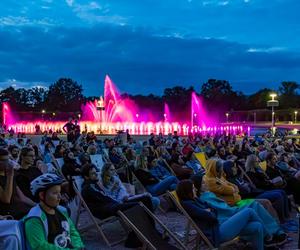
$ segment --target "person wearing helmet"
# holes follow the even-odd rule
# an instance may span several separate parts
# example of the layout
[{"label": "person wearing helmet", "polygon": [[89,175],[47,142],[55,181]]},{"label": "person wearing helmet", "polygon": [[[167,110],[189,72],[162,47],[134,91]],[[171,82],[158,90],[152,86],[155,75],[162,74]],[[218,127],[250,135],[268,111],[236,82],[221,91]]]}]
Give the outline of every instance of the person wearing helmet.
[{"label": "person wearing helmet", "polygon": [[61,198],[61,185],[64,180],[55,174],[46,173],[36,178],[31,183],[31,189],[32,195],[39,199],[39,204],[32,208],[28,214],[24,219],[25,228],[25,232],[27,243],[32,250],[37,249],[49,250],[70,249],[83,249],[84,247],[80,236],[73,223],[69,217],[65,208],[59,205]]}]

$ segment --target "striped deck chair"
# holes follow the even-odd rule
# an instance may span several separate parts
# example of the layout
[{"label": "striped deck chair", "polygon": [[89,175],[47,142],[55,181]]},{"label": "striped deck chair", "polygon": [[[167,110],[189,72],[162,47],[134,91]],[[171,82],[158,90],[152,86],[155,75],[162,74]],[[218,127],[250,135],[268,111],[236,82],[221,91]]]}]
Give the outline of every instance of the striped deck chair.
[{"label": "striped deck chair", "polygon": [[[216,249],[212,243],[194,221],[190,216],[185,210],[180,203],[180,201],[175,190],[171,192],[168,192],[169,196],[176,205],[179,212],[182,213],[187,220],[186,230],[184,234],[184,244],[187,245],[191,242],[196,241],[195,245],[195,249],[201,249],[201,245],[200,244],[202,240],[206,245],[207,245],[209,249]],[[239,240],[239,237],[236,237],[235,239],[225,242],[220,245],[220,248],[222,248],[235,243]],[[196,232],[196,236],[192,239],[190,241],[190,230],[192,226]]]},{"label": "striped deck chair", "polygon": [[[82,177],[77,176],[73,178],[73,183],[74,189],[76,193],[76,198],[75,205],[69,206],[71,210],[71,217],[74,221],[79,233],[83,233],[93,228],[99,233],[101,237],[107,245],[109,247],[114,246],[126,240],[126,236],[127,228],[125,228],[122,222],[119,217],[113,216],[103,219],[95,218],[85,202],[81,194],[81,188],[83,181]],[[104,225],[115,223],[119,222],[124,232],[119,239],[114,241],[110,241],[107,236],[107,233],[105,233]],[[84,224],[86,225],[81,225],[79,219],[83,212],[86,212],[90,221],[91,222]]]},{"label": "striped deck chair", "polygon": [[[133,207],[125,211],[119,211],[118,214],[124,221],[136,234],[141,241],[142,241],[143,245],[142,249],[149,249],[154,250],[158,249],[163,250],[187,249],[180,241],[161,221],[145,206],[141,203],[138,205]],[[177,247],[174,246],[169,243],[163,238],[166,234],[170,236],[176,243]],[[163,234],[161,236],[155,228],[151,219],[155,221],[163,230]]]},{"label": "striped deck chair", "polygon": [[204,152],[200,152],[198,153],[194,153],[196,158],[200,163],[205,170],[206,167],[207,157],[205,153]]}]

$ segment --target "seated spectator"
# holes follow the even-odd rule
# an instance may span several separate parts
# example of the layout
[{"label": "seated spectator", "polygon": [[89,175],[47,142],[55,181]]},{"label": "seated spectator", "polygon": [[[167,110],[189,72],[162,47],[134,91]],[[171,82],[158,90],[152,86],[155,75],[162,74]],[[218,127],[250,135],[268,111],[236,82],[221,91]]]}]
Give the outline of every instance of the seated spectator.
[{"label": "seated spectator", "polygon": [[142,194],[134,195],[129,194],[124,185],[117,174],[114,165],[110,163],[105,163],[102,169],[102,171],[101,176],[103,185],[105,189],[106,194],[107,194],[113,199],[119,202],[134,201],[138,202],[140,201],[144,203],[149,209],[153,211],[159,206],[160,202],[159,198],[155,197],[152,197],[151,194],[147,193]]},{"label": "seated spectator", "polygon": [[31,200],[36,201],[33,196],[30,190],[30,185],[31,181],[32,181],[39,176],[43,174],[42,173],[34,164],[35,159],[35,155],[34,150],[28,147],[24,147],[26,148],[22,148],[20,155],[20,159],[21,165],[20,163],[21,168],[17,170],[16,179],[16,181],[18,186],[24,194],[26,196],[31,199]]},{"label": "seated spectator", "polygon": [[247,157],[245,165],[245,169],[247,174],[256,187],[265,190],[270,190],[278,188],[283,184],[274,180],[274,181],[263,171],[259,165],[259,160],[257,156],[253,154],[252,154]]},{"label": "seated spectator", "polygon": [[205,170],[201,164],[200,163],[195,156],[194,152],[189,152],[186,157],[186,160],[185,165],[191,169],[192,169],[194,174],[198,174],[199,173],[203,175],[204,175],[205,171]]},{"label": "seated spectator", "polygon": [[269,235],[273,235],[273,242],[276,242],[277,244],[281,244],[285,243],[287,239],[285,234],[276,221],[260,203],[254,201],[246,203],[242,206],[229,206],[225,201],[221,199],[216,197],[214,193],[208,191],[206,187],[205,181],[202,181],[201,191],[197,190],[197,197],[203,202],[207,203],[211,207],[216,208],[217,215],[219,222],[223,222],[241,210],[249,208],[253,209],[258,216],[262,221]]},{"label": "seated spectator", "polygon": [[87,153],[86,152],[82,152],[79,156],[78,158],[81,164],[81,166],[85,165],[87,163],[91,163],[90,155]]},{"label": "seated spectator", "polygon": [[205,183],[206,181],[209,191],[210,191],[216,194],[219,198],[223,199],[230,205],[234,205],[241,200],[241,196],[239,194],[239,190],[237,186],[229,182],[224,178],[223,171],[222,163],[221,161],[211,160],[211,159],[207,161],[206,168]]},{"label": "seated spectator", "polygon": [[211,207],[206,203],[197,198],[195,187],[193,185],[192,181],[188,180],[184,180],[179,183],[177,189],[177,194],[183,207],[209,239],[217,248],[222,243],[231,240],[238,236],[247,238],[252,242],[254,249],[264,250],[264,239],[268,244],[271,243],[272,235],[269,235],[262,221],[252,208],[246,208],[236,213],[228,218],[224,221],[222,221],[218,218],[216,210],[212,207]]},{"label": "seated spectator", "polygon": [[5,135],[6,134],[2,133],[0,135],[0,147],[2,148],[6,148],[8,145],[5,139]]},{"label": "seated spectator", "polygon": [[63,156],[64,162],[64,163],[62,167],[62,172],[64,176],[68,179],[69,179],[73,176],[76,176],[81,175],[81,167],[77,162],[75,157],[74,156],[73,152],[69,150],[66,150],[64,153],[64,158]]},{"label": "seated spectator", "polygon": [[173,150],[171,155],[171,159],[169,162],[170,165],[173,170],[178,178],[178,179],[183,180],[181,179],[186,179],[190,178],[193,173],[193,170],[185,166],[185,163],[181,154],[177,153]]},{"label": "seated spectator", "polygon": [[20,167],[19,162],[18,164],[19,160],[19,150],[18,146],[14,145],[10,145],[8,148],[8,150],[10,154],[10,159],[12,160],[14,169],[19,169]]},{"label": "seated spectator", "polygon": [[88,147],[86,152],[90,155],[94,155],[97,154],[97,146],[94,144],[90,144]]},{"label": "seated spectator", "polygon": [[47,139],[44,144],[44,148],[43,157],[45,163],[51,163],[52,161],[52,155],[55,151],[55,148],[51,140],[49,139]]},{"label": "seated spectator", "polygon": [[96,167],[91,164],[85,164],[82,168],[82,174],[84,181],[82,188],[82,195],[89,208],[95,217],[102,219],[112,216],[116,216],[118,209],[122,211],[132,207],[138,204],[138,202],[132,202],[128,201],[124,202],[119,202],[113,199],[105,193],[105,188],[100,184],[97,176]]},{"label": "seated spectator", "polygon": [[67,149],[61,144],[60,144],[58,145],[57,145],[55,149],[54,156],[56,158],[63,158],[64,151]]},{"label": "seated spectator", "polygon": [[[175,190],[177,182],[178,182],[177,178],[174,176],[161,176],[162,179],[159,178],[154,176],[149,170],[147,166],[147,163],[142,160],[135,171],[135,175],[150,193],[155,196],[158,196],[165,193],[168,190]],[[155,166],[157,162],[153,161],[153,163],[152,164],[153,157],[152,159],[150,158],[151,164],[150,168]],[[147,162],[147,158],[146,156],[146,160]]]},{"label": "seated spectator", "polygon": [[119,168],[123,167],[126,163],[126,159],[125,156],[122,155],[117,152],[116,148],[113,147],[109,149],[109,158],[112,163],[118,168]]},{"label": "seated spectator", "polygon": [[14,170],[12,165],[10,164],[8,151],[4,149],[0,149],[0,209],[1,207],[0,214],[3,215],[9,215],[13,216],[16,220],[20,219],[27,214],[31,207],[36,204],[24,195],[17,185],[14,179]]},{"label": "seated spectator", "polygon": [[6,140],[7,144],[10,145],[15,145],[17,142],[15,138],[14,137],[14,133],[10,132],[9,135],[9,136]]},{"label": "seated spectator", "polygon": [[75,157],[77,157],[84,152],[83,148],[82,147],[79,143],[75,143],[72,148],[73,149],[71,149]]},{"label": "seated spectator", "polygon": [[276,168],[277,158],[275,154],[273,153],[268,153],[266,157],[267,166],[266,173],[271,179],[279,179],[283,181],[279,183],[282,184],[278,186],[281,188],[284,188],[287,193],[292,194],[293,194],[296,204],[300,204],[300,181],[293,176],[286,176],[286,177]]},{"label": "seated spectator", "polygon": [[276,167],[283,173],[285,177],[289,178],[294,177],[299,180],[300,180],[300,170],[297,169],[291,166],[290,163],[294,164],[290,156],[286,153],[282,153],[279,158],[279,160],[276,164]]},{"label": "seated spectator", "polygon": [[63,179],[54,174],[45,174],[38,177],[32,181],[31,186],[32,195],[39,201],[39,204],[32,208],[24,220],[26,238],[31,250],[46,249],[83,249],[84,247],[81,238],[67,212],[66,208],[59,206],[61,198],[61,184],[63,183]]},{"label": "seated spectator", "polygon": [[248,198],[264,199],[268,199],[272,204],[276,211],[279,216],[280,221],[284,222],[283,221],[289,217],[289,205],[287,196],[284,190],[276,189],[268,191],[265,191],[261,189],[256,188],[254,184],[249,183],[246,178],[243,178],[241,174],[238,174],[238,170],[234,162],[228,161],[223,164],[223,168],[226,175],[226,179],[237,186],[239,189],[239,193],[243,199]]}]

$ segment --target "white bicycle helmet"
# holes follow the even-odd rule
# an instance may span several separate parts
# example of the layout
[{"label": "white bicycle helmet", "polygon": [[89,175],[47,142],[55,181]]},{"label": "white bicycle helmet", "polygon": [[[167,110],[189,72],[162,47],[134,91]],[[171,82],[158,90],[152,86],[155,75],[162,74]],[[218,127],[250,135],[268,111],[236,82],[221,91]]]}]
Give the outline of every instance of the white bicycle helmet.
[{"label": "white bicycle helmet", "polygon": [[55,174],[46,173],[34,179],[31,183],[31,191],[34,196],[36,196],[37,195],[39,191],[46,190],[51,187],[57,185],[59,185],[65,181],[60,177]]}]

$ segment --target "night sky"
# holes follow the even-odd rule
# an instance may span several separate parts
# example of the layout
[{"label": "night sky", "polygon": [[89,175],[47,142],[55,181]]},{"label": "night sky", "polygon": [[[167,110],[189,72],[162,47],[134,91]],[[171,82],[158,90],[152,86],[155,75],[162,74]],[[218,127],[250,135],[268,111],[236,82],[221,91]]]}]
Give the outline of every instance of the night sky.
[{"label": "night sky", "polygon": [[179,85],[188,87],[193,85],[199,93],[202,84],[209,78],[224,79],[229,81],[234,89],[250,94],[264,87],[276,89],[282,80],[291,80],[300,82],[300,23],[299,19],[300,1],[296,0],[112,0],[85,1],[81,0],[43,0],[39,1],[25,0],[1,0],[0,5],[0,89],[10,86],[21,87],[48,86],[60,77],[70,77],[83,85],[85,95],[100,95],[103,91],[104,75],[109,74],[120,90],[132,94],[162,94],[164,88]]}]

